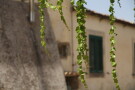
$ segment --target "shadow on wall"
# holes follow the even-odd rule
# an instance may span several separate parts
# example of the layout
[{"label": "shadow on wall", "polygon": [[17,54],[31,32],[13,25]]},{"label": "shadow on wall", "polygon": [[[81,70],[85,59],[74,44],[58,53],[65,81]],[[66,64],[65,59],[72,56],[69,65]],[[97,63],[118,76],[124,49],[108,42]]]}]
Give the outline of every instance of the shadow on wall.
[{"label": "shadow on wall", "polygon": [[0,90],[55,90],[66,90],[66,86],[63,72],[59,58],[57,46],[52,30],[51,23],[49,19],[49,14],[48,16],[47,10],[45,10],[46,14],[46,27],[47,25],[46,34],[46,39],[48,51],[52,54],[49,56],[44,52],[44,48],[41,47],[40,42],[40,35],[39,31],[40,27],[39,22],[39,17],[37,5],[35,8],[35,22],[32,24],[30,24],[28,19],[29,13],[29,3],[20,2],[11,0],[0,0],[0,27],[0,62]]}]

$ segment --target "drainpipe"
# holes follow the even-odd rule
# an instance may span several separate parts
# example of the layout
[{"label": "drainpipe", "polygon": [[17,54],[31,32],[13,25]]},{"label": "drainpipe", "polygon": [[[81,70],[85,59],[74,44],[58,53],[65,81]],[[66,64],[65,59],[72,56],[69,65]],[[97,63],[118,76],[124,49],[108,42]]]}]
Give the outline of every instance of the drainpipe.
[{"label": "drainpipe", "polygon": [[71,54],[72,66],[72,72],[75,72],[74,65],[75,67],[74,58],[74,47],[73,40],[74,36],[73,38],[74,35],[73,32],[74,34],[73,28],[74,30],[73,25],[73,9],[72,11],[73,6],[71,4],[70,8],[71,14]]},{"label": "drainpipe", "polygon": [[35,20],[35,16],[34,9],[34,0],[30,0],[30,21],[32,24]]}]

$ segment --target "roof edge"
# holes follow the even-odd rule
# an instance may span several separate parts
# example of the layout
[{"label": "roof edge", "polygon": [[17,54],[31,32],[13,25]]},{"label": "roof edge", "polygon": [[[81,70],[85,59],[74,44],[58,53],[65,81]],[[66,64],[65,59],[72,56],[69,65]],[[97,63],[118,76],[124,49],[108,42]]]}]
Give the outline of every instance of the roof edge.
[{"label": "roof edge", "polygon": [[[91,15],[96,16],[110,20],[109,19],[109,15],[103,14],[90,10],[86,8],[86,13]],[[135,23],[134,23],[124,20],[116,18],[116,22],[121,23],[125,25],[129,25],[135,27]],[[75,11],[75,10],[72,6],[72,10]]]}]

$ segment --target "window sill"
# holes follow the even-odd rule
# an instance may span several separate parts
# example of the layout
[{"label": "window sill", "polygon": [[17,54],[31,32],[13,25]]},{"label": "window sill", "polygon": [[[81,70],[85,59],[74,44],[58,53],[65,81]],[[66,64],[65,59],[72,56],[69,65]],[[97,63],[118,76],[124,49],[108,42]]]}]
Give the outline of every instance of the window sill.
[{"label": "window sill", "polygon": [[89,77],[90,77],[94,78],[92,77],[97,78],[99,77],[100,78],[105,76],[104,72],[100,73],[89,73]]}]

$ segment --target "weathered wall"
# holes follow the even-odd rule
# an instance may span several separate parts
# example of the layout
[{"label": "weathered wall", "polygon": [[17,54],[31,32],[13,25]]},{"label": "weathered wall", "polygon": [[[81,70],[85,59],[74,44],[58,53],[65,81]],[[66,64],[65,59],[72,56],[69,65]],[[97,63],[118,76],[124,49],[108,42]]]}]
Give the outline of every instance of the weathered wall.
[{"label": "weathered wall", "polygon": [[[0,0],[0,78],[0,90],[66,90],[63,73],[60,62],[59,63],[59,58],[56,46],[56,42],[68,42],[70,45],[70,55],[66,58],[61,60],[63,65],[64,71],[77,71],[76,58],[77,53],[76,51],[77,43],[75,31],[76,24],[75,12],[72,13],[69,0],[64,0],[63,9],[65,17],[67,21],[68,25],[71,29],[71,31],[68,31],[60,19],[58,12],[49,9],[46,13],[47,36],[46,40],[48,44],[47,46],[50,54],[52,55],[48,57],[45,53],[43,49],[40,45],[39,32],[39,28],[38,13],[37,8],[35,8],[36,12],[36,20],[34,24],[30,24],[28,20],[29,12],[29,6],[27,0],[21,0],[27,2],[20,2],[20,0]],[[117,69],[119,78],[120,85],[123,90],[135,90],[135,79],[132,74],[133,68],[133,42],[135,42],[135,30],[134,32],[135,27],[128,26],[123,24],[117,23],[117,34],[118,32],[117,41],[117,53],[116,51],[118,65]],[[87,31],[87,35],[91,34],[103,36],[104,54],[103,52],[104,60],[104,76],[98,77],[91,77],[88,73],[87,78],[87,82],[89,87],[88,89],[84,89],[84,87],[80,85],[79,90],[114,90],[116,89],[112,80],[111,71],[111,65],[109,61],[109,52],[110,48],[108,31],[110,27],[108,20],[95,16],[88,15],[86,25]],[[54,40],[53,32],[55,33],[56,41]],[[56,1],[50,0],[51,2],[56,3]],[[75,64],[74,68],[71,64]]]},{"label": "weathered wall", "polygon": [[[95,76],[90,76],[90,73],[86,75],[86,77],[87,83],[89,88],[88,89],[84,89],[83,85],[82,87],[81,85],[79,90],[116,90],[112,79],[111,70],[112,70],[110,61],[108,60],[110,59],[109,56],[110,45],[109,40],[109,32],[108,30],[110,29],[109,20],[101,17],[95,16],[88,14],[87,13],[86,25],[86,29],[87,35],[93,34],[94,35],[98,35],[103,37],[103,63],[104,71],[103,75]],[[132,26],[120,23],[116,23],[117,30],[115,31],[118,33],[116,47],[117,48],[116,55],[116,59],[118,64],[117,67],[118,77],[121,88],[121,90],[135,90],[135,77],[131,74],[133,74],[133,60],[134,55],[133,50],[134,50],[133,45],[133,40],[135,40],[135,26]],[[74,56],[75,54],[74,60],[76,64],[76,59],[77,51],[76,53],[77,43],[75,30],[73,34],[74,40]],[[73,18],[74,24],[73,22],[74,30],[77,25],[76,20],[75,13],[74,11],[73,17],[74,15],[74,20]]]},{"label": "weathered wall", "polygon": [[[50,9],[49,8],[48,14],[49,12],[49,16],[51,16],[50,20],[52,24],[52,27],[54,31],[57,42],[68,43],[69,43],[70,47],[69,45],[69,53],[67,57],[68,58],[61,58],[62,66],[63,64],[64,71],[71,71],[73,70],[72,65],[73,55],[72,48],[73,44],[72,46],[73,43],[72,38],[73,40],[72,35],[72,24],[73,26],[72,22],[71,18],[72,20],[71,7],[70,0],[62,0],[64,1],[62,7],[63,5],[63,13],[65,18],[67,22],[68,27],[69,25],[70,31],[66,28],[62,21],[61,22],[60,16],[58,12],[59,11],[54,11]],[[50,2],[51,2],[55,5],[57,1],[58,0],[50,0]]]},{"label": "weathered wall", "polygon": [[0,0],[0,90],[66,90],[65,81],[62,67],[60,62],[59,59],[58,51],[55,39],[53,33],[51,24],[49,16],[46,9],[46,24],[47,28],[46,33],[46,38],[48,51],[50,55],[45,54],[44,50],[41,46],[40,44],[39,33],[39,19],[38,15],[37,6],[35,9],[36,15],[36,19],[35,23],[31,24],[30,24],[28,19],[29,13],[29,4],[24,2],[9,0]]},{"label": "weathered wall", "polygon": [[[115,90],[115,87],[112,79],[111,70],[112,70],[111,65],[109,59],[109,53],[110,47],[108,30],[110,29],[109,20],[104,18],[87,14],[87,15],[86,23],[87,35],[91,34],[95,35],[99,35],[103,37],[103,62],[104,72],[102,76],[96,77],[91,77],[89,73],[86,77],[89,88],[87,89],[83,89],[85,88],[81,85],[80,84],[79,90]],[[117,37],[117,43],[116,48],[117,46],[117,53],[116,51],[118,65],[117,69],[119,78],[120,85],[122,89],[123,90],[135,90],[135,82],[133,74],[133,39],[135,43],[135,27],[126,25],[121,23],[116,23],[118,36]],[[77,71],[77,66],[76,61],[77,51],[76,53],[77,45],[76,34],[75,29],[77,25],[76,20],[76,12],[71,10],[70,0],[64,0],[64,5],[63,3],[64,8],[63,9],[65,18],[66,18],[68,24],[71,29],[71,31],[68,31],[62,22],[57,22],[60,21],[59,15],[57,11],[55,12],[51,10],[49,10],[49,14],[51,17],[51,21],[55,35],[57,41],[60,42],[69,42],[70,44],[70,52],[71,54],[65,59],[61,59],[63,66],[64,70],[67,71]],[[54,3],[57,1],[51,0],[50,1]]]}]

